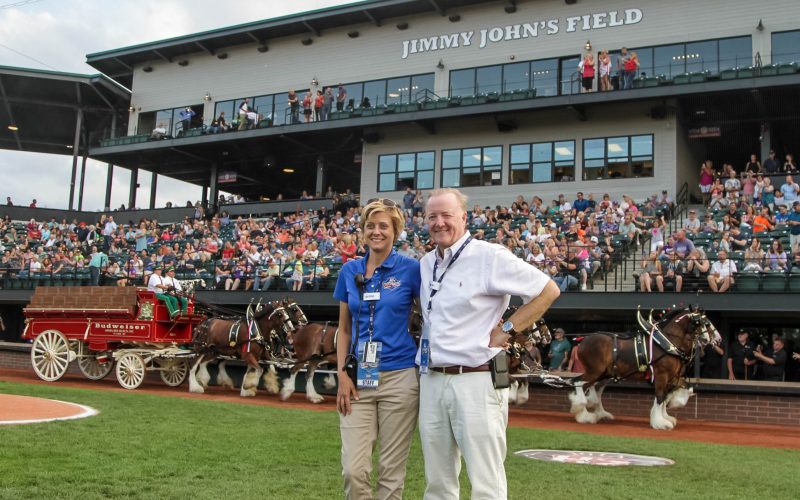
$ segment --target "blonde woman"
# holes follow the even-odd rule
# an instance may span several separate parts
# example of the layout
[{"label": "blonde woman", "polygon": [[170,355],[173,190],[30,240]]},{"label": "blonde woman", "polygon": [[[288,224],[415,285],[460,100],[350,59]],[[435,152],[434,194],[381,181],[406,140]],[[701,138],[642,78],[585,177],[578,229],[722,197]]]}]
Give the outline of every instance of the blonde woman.
[{"label": "blonde woman", "polygon": [[[402,498],[407,458],[418,415],[419,385],[415,365],[416,345],[408,330],[408,322],[413,303],[418,299],[420,287],[419,263],[415,260],[398,254],[393,246],[405,224],[403,212],[392,200],[369,200],[362,212],[361,229],[367,249],[366,258],[348,261],[339,272],[334,297],[340,301],[339,324],[340,339],[337,347],[338,379],[337,409],[340,415],[341,453],[345,496],[349,499],[373,498],[370,481],[374,450],[377,442],[380,450],[378,460],[377,499]],[[358,364],[356,380],[344,369],[352,351]],[[357,340],[357,349],[350,349]]]},{"label": "blonde woman", "polygon": [[598,57],[599,67],[599,83],[600,91],[609,91],[613,89],[609,77],[611,69],[611,60],[607,50],[604,49],[600,52]]},{"label": "blonde woman", "polygon": [[594,76],[595,76],[595,62],[594,57],[591,53],[587,53],[579,64],[579,70],[581,74],[582,81],[582,85],[584,92],[592,92]]}]

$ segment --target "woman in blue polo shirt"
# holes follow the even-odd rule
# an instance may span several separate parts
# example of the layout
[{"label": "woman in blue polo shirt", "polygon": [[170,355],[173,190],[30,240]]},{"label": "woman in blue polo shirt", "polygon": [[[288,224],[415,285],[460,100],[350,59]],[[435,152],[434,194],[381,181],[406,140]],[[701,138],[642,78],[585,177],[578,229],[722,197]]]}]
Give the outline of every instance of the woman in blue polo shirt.
[{"label": "woman in blue polo shirt", "polygon": [[[414,300],[418,298],[420,286],[419,262],[396,253],[393,246],[404,225],[404,214],[392,200],[381,199],[368,202],[361,215],[362,238],[368,249],[365,258],[349,261],[341,269],[333,296],[340,301],[339,333],[350,332],[350,336],[340,334],[337,348],[339,388],[337,397],[342,445],[342,463],[346,498],[355,499],[372,498],[371,475],[373,451],[377,440],[380,446],[377,498],[402,498],[406,461],[417,418],[419,389],[415,365],[416,345],[408,331],[409,317]],[[346,359],[358,337],[358,373],[354,381],[345,371]]]}]

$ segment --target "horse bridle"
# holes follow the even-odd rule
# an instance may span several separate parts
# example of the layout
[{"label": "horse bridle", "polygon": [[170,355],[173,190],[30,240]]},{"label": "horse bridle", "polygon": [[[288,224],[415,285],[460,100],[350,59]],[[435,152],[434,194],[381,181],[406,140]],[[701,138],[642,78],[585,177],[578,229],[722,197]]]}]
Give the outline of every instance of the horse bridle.
[{"label": "horse bridle", "polygon": [[[273,309],[267,319],[272,320],[277,314],[281,322],[282,329],[285,335],[289,335],[297,330],[295,329],[290,316],[284,307],[278,303],[270,303]],[[256,311],[260,311],[263,306],[259,302]]]},{"label": "horse bridle", "polygon": [[[530,342],[535,345],[540,342],[545,344],[550,342],[549,329],[544,330],[549,334],[544,334],[541,327],[546,327],[544,319],[538,319],[531,327],[527,329],[526,343]],[[519,342],[513,341],[509,348],[509,354],[516,359],[520,359],[520,369],[530,373],[535,371],[524,362],[524,357],[528,357],[536,365],[536,361],[528,350]],[[546,335],[547,339],[544,338]]]},{"label": "horse bridle", "polygon": [[306,316],[298,304],[294,301],[287,303],[287,308],[293,312],[298,324],[298,327],[302,327],[309,324],[308,320]]},{"label": "horse bridle", "polygon": [[[667,353],[673,354],[678,356],[686,362],[693,360],[696,347],[709,343],[718,343],[721,339],[720,334],[702,310],[692,309],[680,316],[669,321],[679,322],[685,317],[689,318],[693,325],[692,334],[692,349],[690,353],[686,353],[682,350],[673,344],[661,330],[663,319],[655,322],[653,320],[653,310],[651,309],[647,321],[641,316],[641,312],[637,310],[637,318],[640,325],[649,335],[659,334],[668,345]],[[701,326],[699,334],[697,325]]]}]

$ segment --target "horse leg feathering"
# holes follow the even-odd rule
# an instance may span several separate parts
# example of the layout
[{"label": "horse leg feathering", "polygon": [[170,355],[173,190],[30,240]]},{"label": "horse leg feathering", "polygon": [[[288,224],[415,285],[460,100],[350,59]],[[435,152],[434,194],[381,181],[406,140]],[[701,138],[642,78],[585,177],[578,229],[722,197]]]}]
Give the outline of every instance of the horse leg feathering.
[{"label": "horse leg feathering", "polygon": [[675,425],[664,417],[664,409],[666,402],[658,403],[658,398],[654,398],[654,402],[651,408],[650,419],[650,424],[653,429],[660,430],[671,430]]},{"label": "horse leg feathering", "polygon": [[509,387],[509,394],[508,399],[509,403],[513,404],[517,404],[517,397],[519,385],[520,382],[517,380],[512,380]]},{"label": "horse leg feathering", "polygon": [[320,403],[324,401],[324,397],[317,392],[314,386],[314,374],[319,361],[311,361],[308,366],[308,369],[306,375],[306,398],[313,403]]},{"label": "horse leg feathering", "polygon": [[191,393],[196,393],[201,394],[205,392],[204,387],[198,382],[197,377],[197,371],[199,367],[203,360],[201,355],[197,360],[190,370],[189,375],[189,389]]},{"label": "horse leg feathering", "polygon": [[240,397],[252,397],[256,395],[257,387],[260,375],[259,371],[251,366],[248,366],[243,381],[240,393]]},{"label": "horse leg feathering", "polygon": [[277,394],[280,390],[279,378],[277,374],[277,371],[274,365],[270,364],[263,377],[263,382],[266,389],[270,394]]},{"label": "horse leg feathering", "polygon": [[324,379],[323,383],[323,387],[327,389],[332,389],[337,386],[336,385],[336,378],[334,374],[333,373],[329,373]]},{"label": "horse leg feathering", "polygon": [[519,380],[519,386],[517,392],[516,405],[519,406],[524,405],[529,399],[529,384],[527,380]]},{"label": "horse leg feathering", "polygon": [[295,382],[297,373],[294,369],[290,372],[290,376],[283,381],[283,385],[280,392],[280,396],[281,400],[286,400],[290,398],[293,393],[295,389]]},{"label": "horse leg feathering", "polygon": [[222,387],[230,389],[234,389],[234,382],[227,372],[226,367],[227,361],[221,361],[218,366],[217,383]]},{"label": "horse leg feathering", "polygon": [[605,388],[606,388],[608,381],[604,381],[599,383],[596,388],[597,406],[596,404],[595,412],[598,416],[598,420],[606,419],[609,420],[614,420],[614,415],[604,409],[602,402],[602,396]]}]

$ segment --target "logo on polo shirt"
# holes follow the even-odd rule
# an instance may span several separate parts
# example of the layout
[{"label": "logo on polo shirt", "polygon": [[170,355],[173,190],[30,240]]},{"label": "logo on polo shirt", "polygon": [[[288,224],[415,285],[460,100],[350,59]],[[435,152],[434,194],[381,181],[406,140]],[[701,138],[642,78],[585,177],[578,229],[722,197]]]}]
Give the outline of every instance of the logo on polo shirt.
[{"label": "logo on polo shirt", "polygon": [[383,288],[388,290],[391,289],[397,288],[401,286],[401,281],[399,280],[395,277],[391,277],[383,283]]}]

